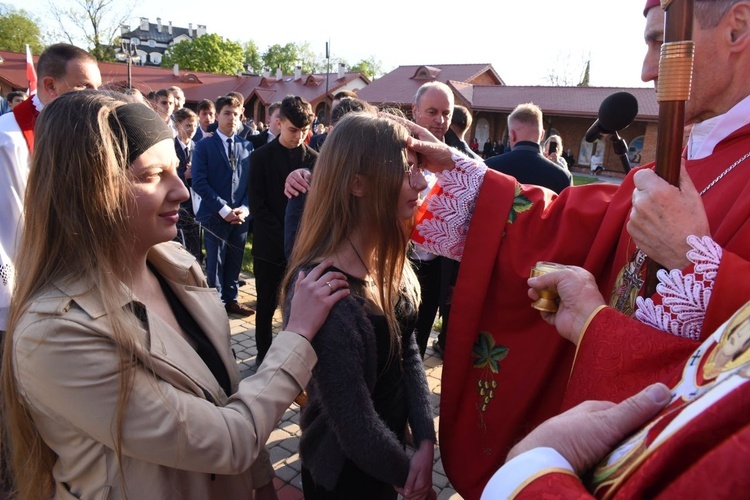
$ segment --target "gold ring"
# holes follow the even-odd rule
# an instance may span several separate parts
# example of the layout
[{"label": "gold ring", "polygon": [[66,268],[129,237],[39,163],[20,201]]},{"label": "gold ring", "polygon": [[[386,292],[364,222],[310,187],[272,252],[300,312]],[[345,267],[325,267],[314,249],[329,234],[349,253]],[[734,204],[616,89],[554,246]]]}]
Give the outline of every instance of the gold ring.
[{"label": "gold ring", "polygon": [[332,285],[330,281],[326,282],[326,284],[329,288],[331,293],[333,292]]}]

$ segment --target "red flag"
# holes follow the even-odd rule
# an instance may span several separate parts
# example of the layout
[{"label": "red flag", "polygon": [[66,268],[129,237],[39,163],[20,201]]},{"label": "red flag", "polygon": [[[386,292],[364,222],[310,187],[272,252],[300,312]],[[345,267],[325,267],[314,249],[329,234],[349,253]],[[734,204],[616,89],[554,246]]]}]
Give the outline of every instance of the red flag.
[{"label": "red flag", "polygon": [[30,48],[27,43],[26,48],[26,54],[27,64],[26,73],[27,79],[29,83],[29,94],[35,94],[37,90],[37,74],[35,69],[31,52]]}]

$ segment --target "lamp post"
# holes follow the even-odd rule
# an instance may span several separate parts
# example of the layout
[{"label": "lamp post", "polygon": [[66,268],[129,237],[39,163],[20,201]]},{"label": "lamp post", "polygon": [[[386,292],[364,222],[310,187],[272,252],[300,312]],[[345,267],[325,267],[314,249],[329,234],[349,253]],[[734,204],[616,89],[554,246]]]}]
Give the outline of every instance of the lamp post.
[{"label": "lamp post", "polygon": [[131,67],[133,62],[139,62],[140,58],[136,48],[138,44],[133,41],[130,40],[121,42],[121,48],[114,54],[119,61],[125,61],[127,64],[127,83],[128,89],[132,89],[132,80]]}]

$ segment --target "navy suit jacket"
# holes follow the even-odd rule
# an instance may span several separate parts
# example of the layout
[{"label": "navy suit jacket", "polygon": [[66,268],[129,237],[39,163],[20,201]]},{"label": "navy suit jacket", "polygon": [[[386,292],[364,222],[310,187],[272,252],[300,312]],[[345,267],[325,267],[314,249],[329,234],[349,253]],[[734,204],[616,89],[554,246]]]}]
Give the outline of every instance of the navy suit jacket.
[{"label": "navy suit jacket", "polygon": [[192,188],[202,199],[196,218],[199,222],[206,223],[214,215],[218,216],[222,207],[226,205],[233,209],[242,206],[249,207],[248,195],[250,163],[250,157],[253,147],[251,143],[235,134],[232,138],[234,142],[234,151],[236,159],[236,167],[232,169],[227,154],[227,146],[216,132],[212,137],[200,141],[195,145],[192,162],[192,169],[193,177]]},{"label": "navy suit jacket", "polygon": [[490,168],[514,177],[522,184],[531,184],[545,187],[559,194],[564,189],[574,184],[570,172],[544,157],[539,144],[528,141],[521,141],[515,144],[511,151],[485,160],[485,165]]},{"label": "navy suit jacket", "polygon": [[192,138],[193,141],[197,143],[198,142],[204,138],[204,135],[202,130],[199,125],[198,125],[195,132],[193,137]]}]

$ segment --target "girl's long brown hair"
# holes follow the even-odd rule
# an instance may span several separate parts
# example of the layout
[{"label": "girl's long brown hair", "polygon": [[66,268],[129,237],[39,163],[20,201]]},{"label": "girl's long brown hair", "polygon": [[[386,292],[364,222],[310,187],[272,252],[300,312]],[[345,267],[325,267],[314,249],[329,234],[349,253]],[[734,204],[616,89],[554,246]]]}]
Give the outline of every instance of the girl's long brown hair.
[{"label": "girl's long brown hair", "polygon": [[134,333],[139,326],[133,314],[120,307],[123,289],[121,280],[128,272],[120,267],[132,245],[132,235],[126,229],[127,214],[125,208],[131,196],[130,183],[127,177],[127,146],[115,137],[126,137],[123,131],[117,136],[112,131],[120,125],[112,112],[126,102],[113,94],[91,91],[65,93],[45,107],[37,123],[35,131],[36,140],[25,197],[23,234],[15,263],[16,277],[3,353],[1,374],[3,437],[11,451],[9,463],[18,499],[48,498],[54,493],[52,470],[57,457],[42,439],[18,386],[14,366],[14,330],[27,309],[37,296],[53,283],[62,280],[83,280],[93,283],[110,318],[113,335],[119,354],[120,379],[118,403],[112,428],[116,451],[122,472],[122,420],[132,387],[135,343]]},{"label": "girl's long brown hair", "polygon": [[[404,296],[406,304],[417,305],[419,301],[419,291],[416,278],[406,257],[411,223],[398,219],[397,202],[404,179],[404,168],[407,163],[405,144],[408,133],[407,129],[394,121],[362,113],[350,113],[339,122],[327,138],[316,163],[312,184],[282,287],[282,293],[287,292],[299,269],[318,262],[331,255],[357,229],[378,241],[375,251],[375,269],[371,269],[378,291],[376,299],[388,322],[392,336],[398,335],[399,330],[396,312],[399,296]],[[358,197],[350,194],[356,176],[365,190],[364,196]]]}]

